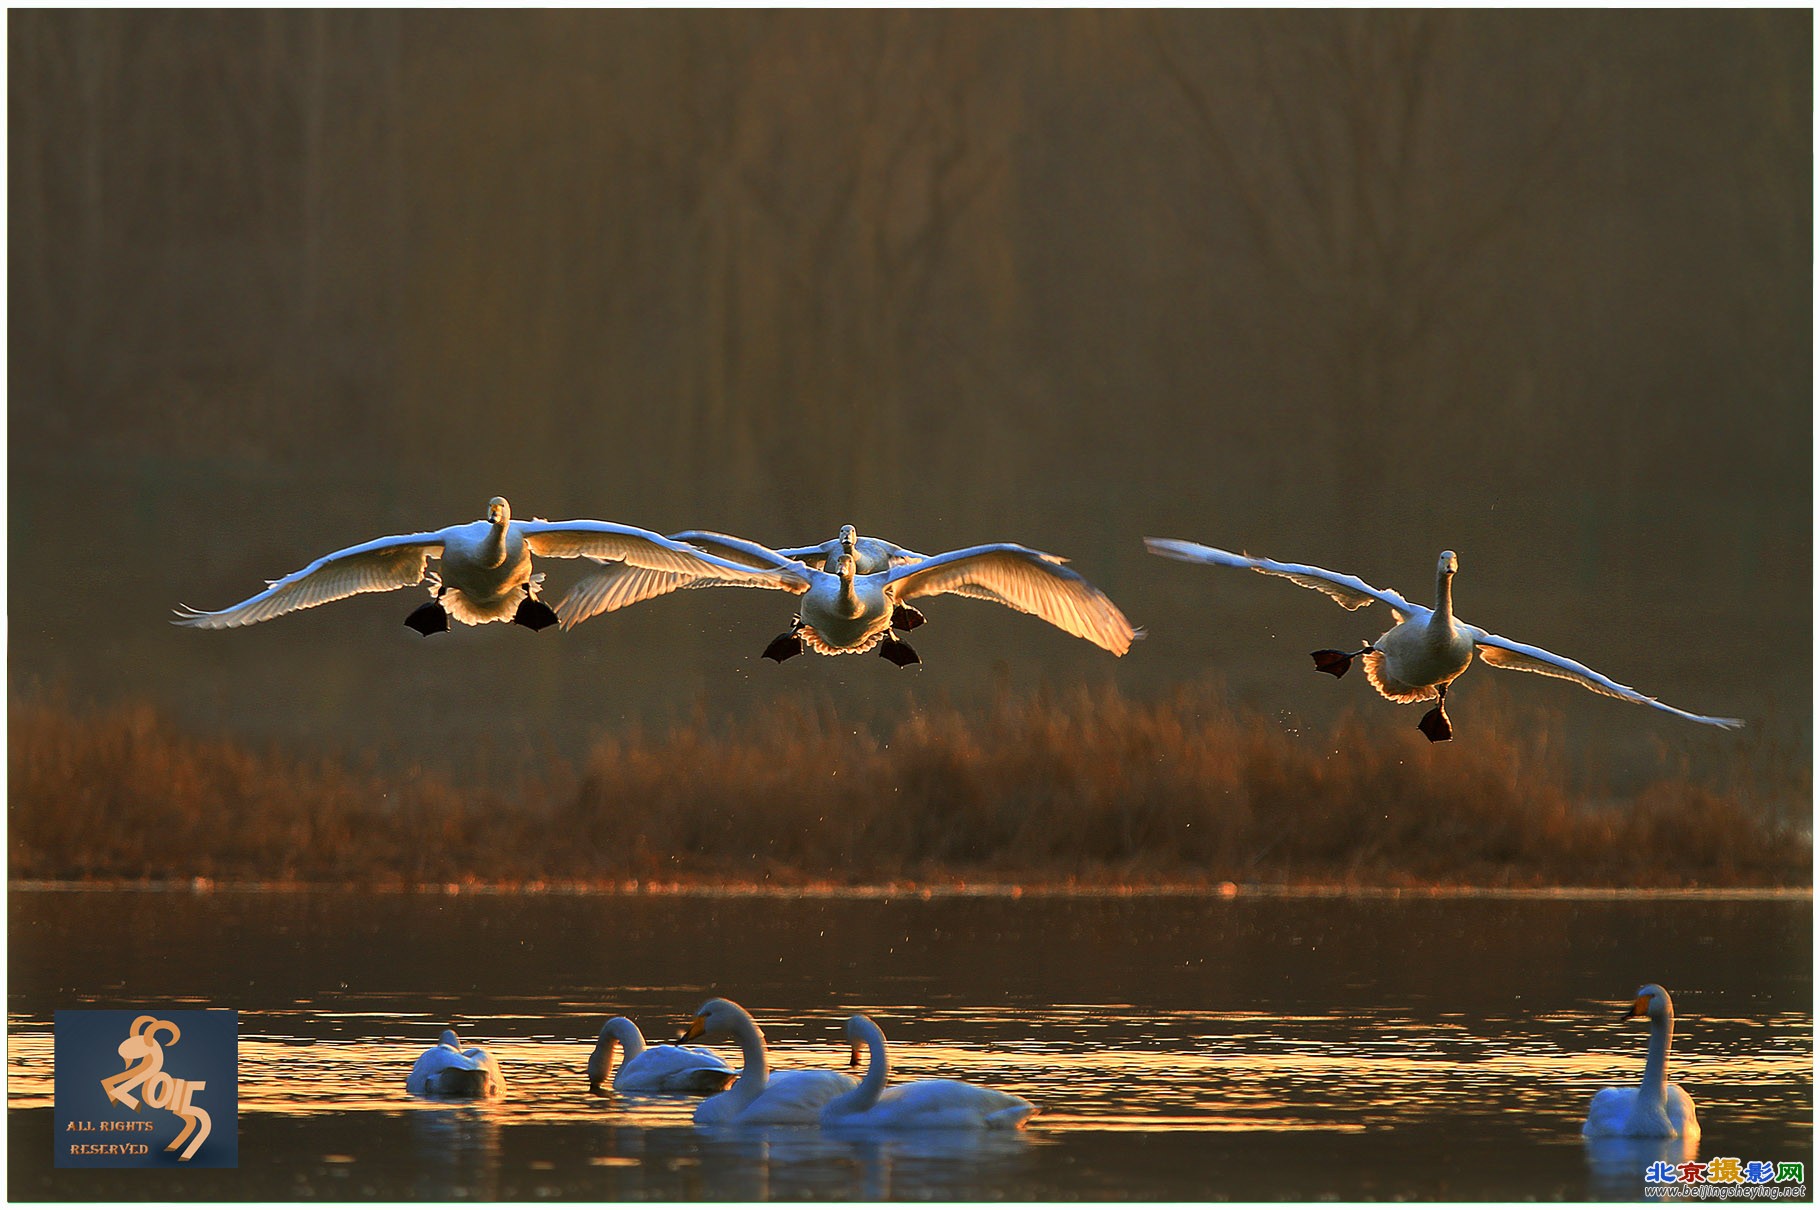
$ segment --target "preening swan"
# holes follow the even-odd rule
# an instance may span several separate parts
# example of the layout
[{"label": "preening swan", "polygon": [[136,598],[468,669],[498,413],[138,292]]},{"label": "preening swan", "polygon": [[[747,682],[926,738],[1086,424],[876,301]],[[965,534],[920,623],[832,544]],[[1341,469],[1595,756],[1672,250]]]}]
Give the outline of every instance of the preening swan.
[{"label": "preening swan", "polygon": [[856,1066],[862,1045],[870,1051],[866,1075],[857,1088],[830,1101],[821,1113],[822,1125],[891,1130],[994,1129],[1021,1129],[1037,1108],[1023,1098],[970,1083],[948,1079],[925,1079],[887,1087],[889,1063],[882,1029],[867,1017],[856,1013],[845,1022],[844,1033],[852,1047],[852,1062]]},{"label": "preening swan", "polygon": [[[867,574],[858,571],[858,554],[842,549],[832,557],[833,570],[822,570],[742,539],[696,531],[689,538],[726,562],[742,562],[751,576],[738,583],[789,590],[802,598],[790,631],[774,640],[764,655],[780,662],[808,649],[826,655],[865,653],[874,649],[900,666],[920,662],[915,652],[892,632],[897,608],[912,599],[946,593],[990,600],[1033,615],[1121,656],[1142,632],[1134,629],[1110,599],[1054,556],[1011,543],[988,544],[932,556]],[[566,629],[594,615],[680,589],[728,585],[722,574],[656,576],[635,568],[607,564],[578,583],[556,609]]]},{"label": "preening swan", "polygon": [[1452,728],[1444,709],[1448,686],[1468,667],[1475,653],[1489,665],[1571,680],[1594,692],[1650,706],[1695,722],[1731,729],[1743,726],[1741,719],[1697,715],[1668,705],[1565,657],[1489,633],[1453,616],[1450,584],[1459,567],[1454,551],[1442,551],[1436,570],[1436,607],[1432,610],[1412,603],[1393,591],[1376,589],[1356,577],[1313,567],[1244,556],[1182,540],[1145,538],[1150,553],[1184,561],[1249,569],[1286,578],[1301,586],[1321,591],[1351,611],[1376,602],[1390,606],[1396,623],[1378,639],[1350,653],[1327,649],[1311,653],[1317,670],[1342,677],[1356,657],[1364,656],[1366,676],[1382,696],[1399,703],[1440,699],[1418,725],[1432,743],[1452,738]]},{"label": "preening swan", "polygon": [[[736,1074],[720,1057],[704,1047],[688,1047],[666,1044],[648,1046],[639,1028],[624,1016],[617,1016],[604,1023],[587,1066],[590,1092],[600,1094],[610,1071],[613,1089],[625,1092],[715,1093],[724,1090],[734,1079]],[[624,1050],[624,1059],[614,1071],[614,1047]]]},{"label": "preening swan", "polygon": [[1621,1019],[1645,1016],[1651,1024],[1647,1056],[1641,1084],[1634,1088],[1604,1088],[1595,1095],[1581,1134],[1588,1137],[1698,1138],[1700,1129],[1693,1100],[1677,1085],[1666,1082],[1666,1066],[1672,1041],[1674,1012],[1669,993],[1658,984],[1648,984],[1638,990],[1635,1000]]},{"label": "preening swan", "polygon": [[438,1045],[420,1054],[407,1078],[407,1092],[417,1096],[455,1098],[498,1098],[505,1096],[505,1084],[496,1061],[479,1047],[464,1048],[454,1030],[444,1030]]},{"label": "preening swan", "polygon": [[830,1070],[769,1072],[765,1039],[752,1017],[740,1006],[728,1000],[716,998],[703,1003],[678,1041],[732,1040],[741,1047],[744,1068],[728,1090],[710,1097],[697,1107],[693,1119],[697,1125],[781,1125],[814,1124],[828,1101],[856,1087],[853,1078]]},{"label": "preening swan", "polygon": [[425,581],[428,558],[439,558],[438,572],[428,576],[432,601],[413,612],[405,623],[425,635],[448,630],[450,617],[469,625],[508,620],[537,631],[557,621],[556,613],[536,597],[541,576],[532,572],[532,556],[572,558],[586,556],[611,558],[639,568],[696,576],[717,575],[735,580],[775,578],[746,566],[724,562],[696,548],[635,527],[593,520],[515,521],[504,497],[490,499],[486,519],[431,532],[381,538],[330,554],[271,584],[266,590],[234,606],[219,611],[177,610],[176,624],[206,629],[222,629],[255,624],[283,614],[358,594],[413,586]]}]

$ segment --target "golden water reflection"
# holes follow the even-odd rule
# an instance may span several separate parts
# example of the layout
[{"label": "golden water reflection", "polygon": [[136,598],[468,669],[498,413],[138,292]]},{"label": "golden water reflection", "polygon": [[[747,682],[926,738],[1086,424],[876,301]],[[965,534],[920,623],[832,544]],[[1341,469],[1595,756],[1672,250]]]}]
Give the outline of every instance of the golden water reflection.
[{"label": "golden water reflection", "polygon": [[[863,1006],[885,1023],[913,1020],[920,1031],[963,1023],[1007,1040],[893,1042],[893,1080],[956,1077],[1014,1092],[1040,1105],[1032,1130],[1359,1131],[1444,1115],[1518,1112],[1530,1131],[1553,1136],[1574,1132],[1594,1090],[1636,1082],[1641,1070],[1642,1035],[1612,1028],[1604,1010],[1551,1013],[1545,1021],[1439,1022],[1365,1013],[1279,1016],[1256,1012],[1149,1013],[1135,1019],[1126,1006],[1065,1005],[1039,1011],[1003,1007],[921,1010],[909,1006]],[[517,1125],[609,1122],[644,1130],[690,1126],[693,1098],[589,1093],[584,1071],[599,1014],[576,1013],[575,1038],[508,1037],[517,1017],[465,1019],[463,1038],[495,1054],[507,1079],[508,1095],[502,1102],[455,1107],[406,1095],[403,1078],[427,1041],[387,1036],[324,1037],[244,1033],[240,1044],[239,1112],[297,1117],[374,1111],[412,1115],[432,1151]],[[1714,1088],[1811,1088],[1811,1023],[1798,1013],[1759,1021],[1757,1050],[1677,1049],[1673,1077],[1701,1095],[1702,1114],[1733,1122],[1786,1117],[1789,1106],[1772,1098],[1715,1096]],[[12,1109],[51,1105],[52,1034],[14,1017],[9,1030],[8,1093]],[[773,1068],[845,1068],[846,1047],[790,1038],[831,1032],[826,1021],[768,1021]],[[384,1014],[300,1011],[257,1015],[262,1022],[288,1016],[332,1036],[353,1016],[379,1023]]]}]

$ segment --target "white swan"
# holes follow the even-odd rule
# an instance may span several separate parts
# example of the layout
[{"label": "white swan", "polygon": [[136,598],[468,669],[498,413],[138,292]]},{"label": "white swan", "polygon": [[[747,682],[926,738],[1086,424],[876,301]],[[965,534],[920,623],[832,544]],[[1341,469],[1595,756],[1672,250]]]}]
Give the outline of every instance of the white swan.
[{"label": "white swan", "polygon": [[1646,1016],[1650,1023],[1650,1035],[1642,1082],[1637,1088],[1602,1088],[1593,1099],[1582,1132],[1585,1137],[1698,1138],[1700,1129],[1693,1100],[1677,1085],[1666,1082],[1666,1066],[1672,1041],[1674,1012],[1669,992],[1657,984],[1642,986],[1622,1019]]},{"label": "white swan", "polygon": [[[815,546],[779,549],[778,553],[816,569],[829,571],[830,563],[844,553],[853,557],[856,575],[868,575],[922,562],[929,557],[880,538],[859,536],[853,524],[843,524],[836,539]],[[927,620],[920,610],[900,601],[893,604],[892,627],[897,630],[916,629]],[[974,592],[975,596],[986,597],[984,589]],[[703,546],[710,551],[714,546]]]},{"label": "white swan", "polygon": [[[727,563],[742,563],[749,575],[733,583],[795,592],[802,598],[790,631],[774,640],[764,654],[780,663],[808,649],[824,655],[856,654],[875,650],[900,666],[920,662],[915,652],[892,632],[896,609],[910,599],[947,593],[990,600],[1035,616],[1121,656],[1140,635],[1106,596],[1055,556],[1010,543],[987,544],[927,557],[871,573],[859,572],[857,552],[844,549],[832,556],[833,571],[823,570],[746,540],[694,530],[689,538]],[[633,567],[607,564],[578,583],[556,608],[565,629],[590,617],[679,589],[729,585],[722,573],[656,574]]]},{"label": "white swan", "polygon": [[887,1087],[889,1063],[881,1027],[863,1015],[856,1014],[846,1021],[843,1032],[852,1046],[852,1062],[857,1065],[861,1045],[869,1050],[867,1073],[857,1088],[830,1101],[821,1112],[823,1126],[897,1130],[981,1129],[1021,1129],[1037,1108],[1021,1097],[962,1081],[947,1079],[925,1079]]},{"label": "white swan", "polygon": [[407,1078],[407,1091],[415,1096],[457,1098],[498,1098],[505,1096],[505,1083],[496,1061],[479,1047],[464,1048],[454,1030],[444,1030],[439,1043],[419,1056]]},{"label": "white swan", "polygon": [[[590,1092],[600,1094],[610,1071],[613,1089],[624,1092],[716,1093],[723,1090],[734,1080],[736,1074],[720,1057],[704,1047],[686,1047],[668,1044],[648,1046],[638,1026],[623,1016],[613,1017],[604,1024],[587,1066]],[[624,1059],[614,1071],[614,1047],[624,1050]]]},{"label": "white swan", "polygon": [[405,623],[425,635],[448,630],[450,617],[469,625],[508,620],[537,631],[557,621],[556,613],[536,598],[541,575],[531,572],[532,556],[572,558],[586,556],[612,558],[642,568],[694,575],[715,574],[737,580],[775,578],[748,566],[724,562],[696,548],[635,527],[593,520],[515,521],[504,497],[490,499],[486,519],[431,532],[381,538],[324,556],[303,569],[271,583],[265,591],[220,611],[177,610],[176,624],[206,629],[240,627],[356,594],[414,586],[426,580],[427,559],[439,558],[438,572],[428,576],[432,601],[410,614]]},{"label": "white swan", "polygon": [[1668,705],[1565,657],[1493,634],[1457,619],[1452,612],[1451,581],[1459,566],[1454,551],[1442,551],[1436,568],[1436,607],[1432,610],[1412,603],[1393,591],[1376,589],[1356,577],[1315,567],[1244,556],[1182,540],[1145,538],[1150,553],[1184,561],[1250,569],[1288,579],[1301,586],[1321,591],[1351,611],[1376,602],[1391,607],[1396,624],[1379,638],[1350,653],[1327,649],[1312,653],[1317,670],[1343,677],[1353,658],[1364,656],[1367,677],[1381,695],[1397,703],[1440,699],[1418,726],[1433,743],[1453,737],[1444,706],[1448,685],[1468,667],[1475,653],[1489,665],[1571,680],[1594,692],[1653,707],[1695,722],[1731,729],[1743,726],[1743,719],[1697,715]]},{"label": "white swan", "polygon": [[764,1036],[751,1016],[738,1004],[715,997],[701,1006],[677,1042],[696,1040],[732,1040],[740,1046],[743,1058],[743,1070],[727,1090],[707,1098],[695,1111],[693,1119],[697,1125],[786,1125],[815,1124],[825,1103],[853,1088],[856,1082],[844,1074],[823,1070],[770,1072]]},{"label": "white swan", "polygon": [[[836,539],[818,545],[793,548],[779,548],[777,553],[816,568],[827,569],[829,561],[844,553],[855,557],[857,574],[870,574],[925,560],[928,556],[912,551],[880,538],[859,536],[854,525],[843,524]],[[707,537],[719,536],[703,533]]]}]

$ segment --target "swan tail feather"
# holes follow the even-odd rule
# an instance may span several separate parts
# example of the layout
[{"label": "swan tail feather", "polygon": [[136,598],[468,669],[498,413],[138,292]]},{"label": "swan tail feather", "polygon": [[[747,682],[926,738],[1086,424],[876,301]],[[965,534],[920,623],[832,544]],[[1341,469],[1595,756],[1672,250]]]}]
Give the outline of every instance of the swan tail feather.
[{"label": "swan tail feather", "polygon": [[1374,650],[1364,654],[1364,666],[1368,680],[1377,691],[1388,700],[1404,704],[1436,699],[1439,695],[1434,686],[1414,686],[1397,679],[1388,672],[1385,658],[1382,652]]}]

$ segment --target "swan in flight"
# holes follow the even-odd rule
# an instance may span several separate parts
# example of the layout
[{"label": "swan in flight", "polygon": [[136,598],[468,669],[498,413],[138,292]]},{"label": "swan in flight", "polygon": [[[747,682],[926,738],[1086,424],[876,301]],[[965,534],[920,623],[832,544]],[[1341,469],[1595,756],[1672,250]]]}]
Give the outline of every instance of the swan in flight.
[{"label": "swan in flight", "polygon": [[1350,653],[1327,649],[1311,653],[1317,670],[1339,677],[1347,672],[1354,658],[1363,657],[1367,679],[1384,698],[1401,703],[1438,699],[1438,704],[1426,713],[1418,726],[1432,743],[1452,739],[1452,728],[1445,712],[1445,697],[1450,683],[1464,672],[1476,654],[1490,665],[1574,681],[1593,692],[1649,706],[1698,723],[1733,729],[1744,726],[1741,719],[1698,715],[1668,705],[1565,657],[1490,633],[1454,617],[1450,585],[1459,565],[1454,551],[1442,551],[1436,570],[1436,607],[1432,610],[1410,602],[1395,592],[1372,587],[1359,578],[1314,567],[1245,556],[1181,540],[1145,538],[1150,553],[1183,561],[1249,569],[1285,578],[1301,586],[1321,591],[1351,611],[1377,602],[1390,606],[1396,624],[1379,638]]},{"label": "swan in flight", "polygon": [[[854,525],[843,524],[836,539],[817,545],[793,548],[779,548],[777,553],[815,568],[827,570],[828,562],[843,553],[855,558],[857,574],[869,574],[925,560],[928,556],[912,551],[880,538],[859,536]],[[703,534],[710,538],[717,535]]]},{"label": "swan in flight", "polygon": [[[835,560],[843,553],[854,558],[856,575],[868,575],[924,561],[929,557],[907,549],[881,538],[860,536],[853,524],[843,524],[836,539],[815,546],[779,549],[778,553],[816,569],[829,570],[829,560]],[[908,630],[921,626],[927,619],[915,607],[899,602],[894,605],[892,623],[894,630]]]},{"label": "swan in flight", "polygon": [[[612,1089],[623,1092],[717,1093],[729,1086],[736,1074],[721,1058],[705,1047],[688,1047],[666,1044],[648,1046],[638,1026],[623,1016],[613,1017],[604,1024],[587,1066],[590,1091],[600,1095],[608,1074],[612,1072]],[[624,1050],[624,1059],[614,1071],[614,1047]]]},{"label": "swan in flight", "polygon": [[821,1112],[821,1123],[828,1127],[857,1127],[892,1130],[993,1129],[1021,1129],[1037,1108],[1021,1097],[962,1081],[947,1079],[924,1079],[887,1087],[889,1064],[884,1037],[879,1026],[864,1015],[855,1014],[845,1022],[844,1033],[852,1048],[852,1065],[857,1066],[862,1045],[870,1051],[866,1075],[857,1088],[830,1101]]},{"label": "swan in flight", "polygon": [[[794,560],[813,570],[824,570],[843,553],[853,558],[856,574],[871,574],[917,563],[928,558],[883,539],[858,536],[855,526],[843,525],[836,539],[816,545],[773,550],[711,531],[689,530],[667,535],[672,541],[690,544],[719,558],[761,570],[778,566],[778,559]],[[589,560],[602,568],[574,587],[558,608],[566,629],[599,612],[607,612],[677,589],[730,585],[728,580],[708,574],[666,573],[599,558]],[[899,603],[893,609],[892,626],[906,631],[922,625],[927,620],[915,607]],[[983,590],[974,595],[987,596]]]},{"label": "swan in flight", "polygon": [[407,1091],[415,1096],[458,1098],[498,1098],[505,1096],[505,1084],[496,1061],[479,1047],[464,1048],[454,1030],[444,1030],[438,1045],[420,1054],[407,1078]]},{"label": "swan in flight", "polygon": [[1586,1137],[1634,1137],[1698,1139],[1700,1129],[1693,1101],[1680,1086],[1666,1082],[1666,1066],[1672,1041],[1674,1012],[1669,992],[1657,984],[1642,986],[1621,1021],[1646,1016],[1650,1023],[1648,1051],[1641,1084],[1634,1088],[1603,1088],[1595,1095],[1581,1133]]},{"label": "swan in flight", "polygon": [[425,581],[428,558],[440,559],[438,572],[428,576],[432,600],[412,613],[405,623],[425,636],[448,630],[450,617],[470,625],[506,620],[537,631],[557,621],[557,614],[536,597],[542,575],[531,571],[532,556],[572,558],[586,556],[613,558],[631,566],[674,574],[717,575],[738,580],[766,577],[744,565],[727,563],[692,546],[634,527],[593,520],[515,521],[503,496],[489,500],[486,519],[430,532],[381,538],[326,555],[301,570],[272,582],[264,592],[220,611],[177,610],[176,624],[206,629],[224,629],[254,624],[282,614],[363,593],[414,586]]},{"label": "swan in flight", "polygon": [[716,998],[703,1003],[677,1042],[731,1040],[741,1047],[744,1068],[728,1089],[708,1098],[697,1107],[692,1118],[697,1125],[799,1125],[816,1123],[824,1105],[857,1085],[851,1077],[838,1072],[819,1070],[769,1072],[765,1038],[751,1016],[733,1001]]},{"label": "swan in flight", "polygon": [[[898,607],[911,599],[948,593],[990,600],[1035,616],[1120,656],[1143,631],[1134,629],[1108,597],[1054,556],[1011,543],[987,544],[927,557],[866,574],[860,571],[858,552],[845,550],[845,526],[829,571],[739,538],[694,530],[689,539],[727,564],[742,564],[748,575],[734,582],[716,571],[696,574],[657,572],[621,564],[606,564],[576,584],[556,609],[565,629],[595,615],[680,589],[736,585],[783,589],[802,597],[790,630],[771,642],[764,656],[780,662],[810,649],[826,656],[874,651],[900,666],[921,662],[913,649],[894,634]],[[922,623],[920,613],[906,628]]]}]

